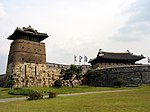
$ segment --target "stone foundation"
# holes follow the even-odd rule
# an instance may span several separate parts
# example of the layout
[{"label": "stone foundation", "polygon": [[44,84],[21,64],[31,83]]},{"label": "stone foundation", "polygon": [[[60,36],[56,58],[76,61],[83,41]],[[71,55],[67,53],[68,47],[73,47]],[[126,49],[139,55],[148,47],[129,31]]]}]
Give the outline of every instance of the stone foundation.
[{"label": "stone foundation", "polygon": [[46,65],[47,64],[43,64],[27,63],[10,63],[7,68],[6,77],[6,81],[13,80],[15,81],[14,87],[28,87],[37,86],[41,87],[45,86],[50,87],[48,86],[53,86],[55,80],[59,79],[60,71],[60,70],[55,69],[51,68],[47,68]]}]

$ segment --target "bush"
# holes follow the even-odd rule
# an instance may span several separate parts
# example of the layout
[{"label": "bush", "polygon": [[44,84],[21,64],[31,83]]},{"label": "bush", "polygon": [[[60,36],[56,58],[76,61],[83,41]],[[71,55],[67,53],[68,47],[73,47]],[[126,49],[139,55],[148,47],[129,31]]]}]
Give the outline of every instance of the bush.
[{"label": "bush", "polygon": [[85,76],[83,83],[83,84],[93,86],[100,86],[103,84],[99,83],[103,80],[101,78],[103,74],[102,71],[103,70],[89,70],[89,72],[88,70],[86,74],[85,72],[84,78]]},{"label": "bush", "polygon": [[114,81],[114,86],[118,86],[120,89],[124,84],[125,86],[125,81],[122,79],[119,78]]},{"label": "bush", "polygon": [[4,87],[5,83],[6,82],[2,79],[0,79],[0,87]]},{"label": "bush", "polygon": [[57,94],[54,92],[48,92],[49,98],[55,98]]},{"label": "bush", "polygon": [[60,80],[56,80],[54,83],[54,87],[56,87],[60,88],[62,85],[62,81]]},{"label": "bush", "polygon": [[35,91],[31,89],[15,88],[14,89],[10,89],[8,92],[8,94],[15,95],[23,95],[27,96],[33,93]]},{"label": "bush", "polygon": [[5,83],[7,83],[7,87],[8,87],[12,88],[15,83],[15,81],[14,80],[10,80]]},{"label": "bush", "polygon": [[39,92],[35,91],[34,92],[30,94],[28,100],[34,100],[43,99],[43,94]]}]

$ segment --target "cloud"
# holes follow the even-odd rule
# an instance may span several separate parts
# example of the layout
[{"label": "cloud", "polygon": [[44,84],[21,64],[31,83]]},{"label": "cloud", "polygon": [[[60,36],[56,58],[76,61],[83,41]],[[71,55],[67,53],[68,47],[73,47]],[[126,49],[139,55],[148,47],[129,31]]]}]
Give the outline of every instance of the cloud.
[{"label": "cloud", "polygon": [[131,6],[130,10],[129,10],[132,14],[133,12],[133,16],[131,16],[130,21],[129,19],[128,24],[133,24],[141,22],[150,22],[150,17],[149,13],[150,7],[150,0],[137,0],[137,2]]},{"label": "cloud", "polygon": [[113,37],[114,41],[127,42],[141,41],[145,38],[148,38],[150,35],[150,24],[145,22],[141,23],[143,22],[138,22],[140,23],[132,24],[128,24],[118,30],[118,32],[115,36],[114,34]]},{"label": "cloud", "polygon": [[150,7],[150,1],[148,0],[137,0],[134,4],[133,3],[128,11],[131,15],[129,18],[129,19],[123,27],[119,28],[117,33],[110,38],[114,41],[123,42],[134,42],[141,41],[145,39],[150,37],[150,17],[149,13]]},{"label": "cloud", "polygon": [[4,17],[5,13],[4,8],[1,2],[0,5],[0,19]]}]

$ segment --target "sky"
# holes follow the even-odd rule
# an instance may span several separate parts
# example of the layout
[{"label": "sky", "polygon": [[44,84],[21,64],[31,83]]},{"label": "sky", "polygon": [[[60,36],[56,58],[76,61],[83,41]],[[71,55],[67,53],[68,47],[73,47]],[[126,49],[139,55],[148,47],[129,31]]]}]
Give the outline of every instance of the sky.
[{"label": "sky", "polygon": [[[150,36],[150,16],[149,12],[150,8],[150,0],[0,0],[0,75],[6,72],[7,61],[11,40],[7,40],[7,37],[13,33],[17,27],[27,27],[30,25],[39,32],[44,33],[48,33],[49,37],[43,41],[46,45],[46,58],[47,62],[66,64],[74,64],[74,55],[79,56],[86,56],[90,59],[95,58],[100,48],[104,51],[117,52],[126,52],[126,50],[130,50],[132,53],[140,55],[142,54],[146,57],[150,56],[149,48]],[[148,63],[146,58],[138,63]],[[83,65],[83,59],[81,63]]]}]

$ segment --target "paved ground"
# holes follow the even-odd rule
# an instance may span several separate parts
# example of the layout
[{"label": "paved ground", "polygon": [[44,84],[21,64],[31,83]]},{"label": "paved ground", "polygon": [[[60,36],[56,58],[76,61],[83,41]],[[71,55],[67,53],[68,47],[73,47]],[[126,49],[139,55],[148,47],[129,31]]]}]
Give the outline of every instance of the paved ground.
[{"label": "paved ground", "polygon": [[[107,93],[120,92],[131,91],[134,89],[130,90],[116,90],[104,91],[90,92],[74,93],[70,94],[60,94],[57,96],[72,96],[81,95],[90,94],[103,93]],[[28,98],[26,97],[22,97],[20,98],[10,98],[0,99],[0,102],[9,102],[14,101],[25,100]],[[44,96],[44,98],[47,98],[49,96]]]}]

